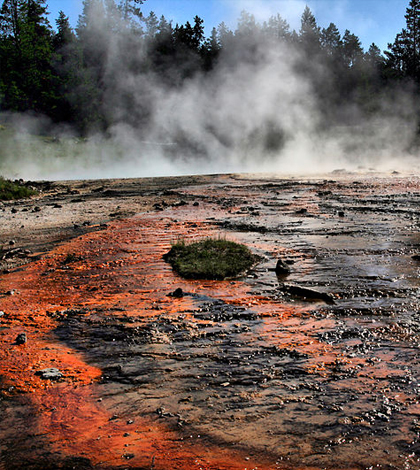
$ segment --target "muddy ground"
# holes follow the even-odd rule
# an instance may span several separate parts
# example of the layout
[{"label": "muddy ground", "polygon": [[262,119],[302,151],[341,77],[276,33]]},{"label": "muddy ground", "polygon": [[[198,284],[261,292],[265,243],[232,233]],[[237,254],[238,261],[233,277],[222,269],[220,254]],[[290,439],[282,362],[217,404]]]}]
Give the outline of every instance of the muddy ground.
[{"label": "muddy ground", "polygon": [[[324,177],[307,179],[244,175],[199,176],[174,178],[39,183],[40,196],[29,201],[6,202],[0,206],[0,339],[0,469],[8,469],[281,469],[420,469],[420,278],[420,179],[416,176],[334,173]],[[242,279],[223,281],[184,281],[161,259],[176,239],[194,240],[217,235],[246,244],[263,260]],[[277,276],[274,269],[279,258],[290,267],[290,274]],[[179,287],[184,295],[170,296]]]}]

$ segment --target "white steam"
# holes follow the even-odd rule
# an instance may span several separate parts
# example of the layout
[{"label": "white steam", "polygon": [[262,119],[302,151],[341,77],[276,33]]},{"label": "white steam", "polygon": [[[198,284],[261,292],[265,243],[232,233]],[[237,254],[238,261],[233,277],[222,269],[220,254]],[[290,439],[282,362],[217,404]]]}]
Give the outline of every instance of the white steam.
[{"label": "white steam", "polygon": [[[105,79],[105,107],[115,123],[105,135],[96,134],[84,139],[74,137],[69,129],[54,127],[44,119],[27,116],[3,116],[4,127],[0,131],[0,173],[7,177],[30,179],[75,179],[160,176],[205,173],[244,172],[265,172],[309,174],[326,172],[343,167],[350,170],[363,166],[383,170],[413,170],[414,159],[405,154],[416,133],[413,105],[409,96],[400,95],[383,102],[382,108],[371,117],[351,126],[324,125],[311,80],[296,72],[299,55],[296,50],[280,46],[268,47],[266,42],[256,46],[258,60],[241,60],[246,48],[223,55],[214,71],[184,81],[180,87],[168,87],[154,75],[130,71],[126,45],[128,38],[105,35],[100,39],[108,42]],[[137,114],[145,106],[150,110],[146,119],[136,119]],[[358,122],[357,108],[345,112],[354,114],[352,122]],[[146,50],[137,50],[137,54],[144,56]]]}]

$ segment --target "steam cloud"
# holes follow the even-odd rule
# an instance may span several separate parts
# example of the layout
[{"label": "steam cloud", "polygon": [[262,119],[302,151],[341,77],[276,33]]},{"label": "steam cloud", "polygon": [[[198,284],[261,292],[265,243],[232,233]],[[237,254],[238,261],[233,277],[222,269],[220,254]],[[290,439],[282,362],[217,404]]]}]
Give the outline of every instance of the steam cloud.
[{"label": "steam cloud", "polygon": [[[130,58],[125,51],[133,52],[125,43],[129,37],[107,35],[100,40],[107,41],[107,63],[104,84],[106,92],[104,105],[115,123],[104,136],[96,132],[82,142],[72,135],[71,129],[54,126],[44,118],[27,116],[3,115],[2,119],[18,130],[12,136],[1,131],[0,172],[6,177],[32,179],[77,179],[119,177],[137,177],[230,172],[273,172],[287,174],[302,174],[327,172],[342,167],[352,170],[361,166],[384,170],[412,170],[415,160],[406,152],[416,133],[415,111],[409,94],[397,93],[383,101],[379,110],[368,119],[360,117],[356,107],[341,111],[352,117],[350,126],[338,126],[333,122],[324,122],[326,115],[320,112],[312,78],[297,71],[302,59],[298,51],[278,44],[269,48],[267,41],[247,44],[224,53],[214,71],[183,81],[179,87],[170,87],[151,74],[133,73],[128,66]],[[317,73],[324,77],[325,87],[329,86],[328,71],[320,69]],[[250,61],[246,56],[250,46],[258,49]],[[148,53],[145,48],[135,53],[143,55]],[[146,118],[143,111],[146,107],[148,111]]]}]

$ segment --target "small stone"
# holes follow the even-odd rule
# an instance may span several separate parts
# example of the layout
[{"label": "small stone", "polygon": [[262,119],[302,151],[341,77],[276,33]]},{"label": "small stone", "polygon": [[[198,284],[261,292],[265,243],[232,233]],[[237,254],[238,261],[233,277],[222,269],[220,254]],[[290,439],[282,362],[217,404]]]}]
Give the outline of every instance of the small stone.
[{"label": "small stone", "polygon": [[19,345],[26,344],[27,340],[27,336],[26,333],[21,333],[16,337],[15,344]]},{"label": "small stone", "polygon": [[33,212],[40,212],[41,210],[42,209],[38,206],[35,206],[33,210]]},{"label": "small stone", "polygon": [[51,380],[58,380],[62,378],[63,374],[56,368],[47,368],[36,372],[36,375],[40,376],[42,379]]},{"label": "small stone", "polygon": [[415,254],[417,255],[413,255],[412,258],[412,259],[416,261],[420,261],[420,254]]},{"label": "small stone", "polygon": [[15,243],[15,240],[10,240],[9,243],[10,246],[15,245],[16,241]]},{"label": "small stone", "polygon": [[345,217],[345,212],[343,211],[339,211],[338,214],[339,217]]},{"label": "small stone", "polygon": [[285,275],[290,274],[290,269],[288,265],[283,261],[279,259],[277,262],[276,266],[275,271],[277,275]]},{"label": "small stone", "polygon": [[14,214],[18,212],[16,208],[12,208],[11,210],[11,214],[12,213]]},{"label": "small stone", "polygon": [[173,203],[173,207],[179,207],[184,206],[189,204],[186,201],[182,200],[179,201],[175,201],[177,202]]},{"label": "small stone", "polygon": [[176,298],[183,298],[184,294],[183,290],[181,288],[177,288],[172,293],[168,294],[168,296]]}]

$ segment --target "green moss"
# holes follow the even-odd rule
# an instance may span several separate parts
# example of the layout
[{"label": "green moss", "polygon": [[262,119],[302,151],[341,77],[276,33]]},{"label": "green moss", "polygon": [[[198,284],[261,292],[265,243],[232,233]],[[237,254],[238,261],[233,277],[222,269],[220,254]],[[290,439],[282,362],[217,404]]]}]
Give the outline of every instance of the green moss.
[{"label": "green moss", "polygon": [[2,177],[0,177],[0,200],[12,200],[25,198],[30,197],[37,194],[37,191],[31,189],[24,185],[17,182],[13,182]]},{"label": "green moss", "polygon": [[174,270],[184,278],[193,279],[201,279],[220,280],[238,277],[249,269],[257,262],[259,258],[253,254],[246,246],[222,239],[214,239],[208,238],[198,242],[187,244],[182,241],[173,245],[171,249],[163,258],[170,263]]}]

